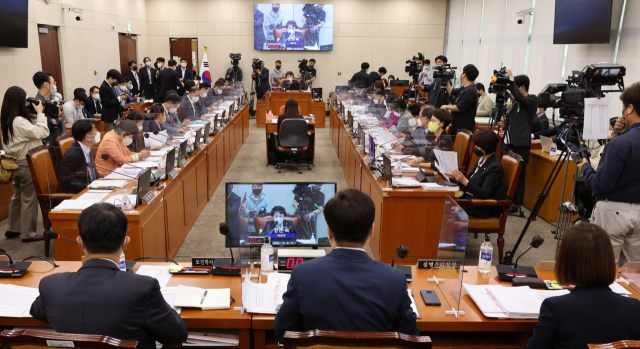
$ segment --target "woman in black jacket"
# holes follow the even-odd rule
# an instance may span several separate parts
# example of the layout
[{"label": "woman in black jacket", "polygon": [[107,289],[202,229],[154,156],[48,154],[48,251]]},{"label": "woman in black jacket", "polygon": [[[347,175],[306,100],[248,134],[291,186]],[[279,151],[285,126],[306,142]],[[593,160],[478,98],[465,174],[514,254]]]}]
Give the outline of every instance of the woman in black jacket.
[{"label": "woman in black jacket", "polygon": [[[501,199],[496,197],[499,190],[504,184],[504,172],[500,160],[494,155],[499,142],[498,136],[491,130],[486,129],[480,131],[473,135],[472,139],[475,145],[473,151],[480,158],[473,169],[469,173],[469,179],[460,172],[454,169],[453,174],[454,178],[463,186],[464,194],[460,199]],[[479,218],[488,218],[493,216],[491,207],[487,207],[471,205],[467,207],[467,215]]]}]

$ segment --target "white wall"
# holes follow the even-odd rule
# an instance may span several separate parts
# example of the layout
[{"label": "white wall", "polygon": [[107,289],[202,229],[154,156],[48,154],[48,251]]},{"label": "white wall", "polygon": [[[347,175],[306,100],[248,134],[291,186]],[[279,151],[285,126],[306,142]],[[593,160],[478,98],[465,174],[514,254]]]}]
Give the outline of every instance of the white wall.
[{"label": "white wall", "polygon": [[[313,87],[322,87],[326,97],[336,83],[345,83],[356,72],[360,70],[360,63],[367,61],[375,71],[381,66],[386,66],[388,73],[408,80],[408,74],[404,73],[405,61],[421,51],[432,60],[443,51],[446,14],[446,0],[327,0],[326,2],[334,5],[334,51],[283,52],[279,51],[254,51],[253,46],[253,0],[147,0],[147,26],[149,55],[153,60],[160,55],[168,59],[170,52],[169,38],[198,38],[200,62],[204,53],[204,46],[208,45],[208,58],[213,80],[221,77],[230,65],[229,53],[243,53],[240,66],[243,71],[245,83],[250,81],[250,65],[253,57],[265,58],[267,68],[273,69],[276,60],[280,59],[285,70],[297,71],[298,60],[305,58],[315,58],[318,75]],[[306,3],[300,0],[293,0],[286,3]]]},{"label": "white wall", "polygon": [[[29,0],[29,12],[28,19],[29,37],[28,48],[0,48],[0,82],[1,100],[6,89],[12,86],[20,86],[26,90],[28,96],[33,96],[37,93],[32,81],[33,74],[42,69],[38,33],[38,24],[58,27],[59,48],[61,59],[62,81],[64,85],[65,99],[69,98],[76,87],[83,87],[88,90],[92,85],[99,85],[110,68],[120,69],[119,56],[118,33],[127,33],[127,24],[131,23],[133,34],[139,34],[137,52],[140,59],[147,54],[146,19],[146,2],[142,0],[53,0],[49,5],[40,0]],[[76,13],[61,10],[60,2],[83,8],[83,21],[75,21]],[[115,29],[111,30],[111,23],[115,23]]]},{"label": "white wall", "polygon": [[[484,0],[484,16],[482,17],[482,0],[466,0],[466,18],[464,26],[464,36],[462,31],[465,0],[450,0],[449,30],[447,56],[451,65],[474,63],[481,72],[478,80],[487,86],[494,69],[500,69],[501,62],[515,74],[524,73],[526,51],[531,17],[527,16],[526,22],[518,26],[516,13],[521,10],[533,7],[535,1],[535,11],[527,73],[531,81],[530,92],[537,94],[546,84],[563,82],[572,70],[582,70],[586,65],[602,62],[612,63],[622,9],[623,0],[613,0],[611,35],[610,44],[588,45],[568,45],[566,69],[563,77],[562,70],[566,45],[553,45],[555,0]],[[625,86],[640,80],[640,68],[636,68],[640,51],[640,25],[634,18],[640,11],[640,1],[628,0],[625,17],[623,24],[617,62],[626,66]],[[618,92],[611,95],[611,116],[619,115],[622,109]],[[482,24],[482,37],[480,37],[480,28]]]}]

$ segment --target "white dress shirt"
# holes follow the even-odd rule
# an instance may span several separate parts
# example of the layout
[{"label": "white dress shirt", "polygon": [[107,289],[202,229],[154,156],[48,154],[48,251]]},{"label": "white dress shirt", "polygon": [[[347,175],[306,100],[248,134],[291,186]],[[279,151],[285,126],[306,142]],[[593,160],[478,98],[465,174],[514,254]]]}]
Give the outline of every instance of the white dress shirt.
[{"label": "white dress shirt", "polygon": [[357,248],[343,247],[336,247],[332,249],[343,249],[354,250],[361,251],[366,253],[366,251],[365,250],[361,248]]},{"label": "white dress shirt", "polygon": [[[93,163],[93,160],[90,148],[84,144],[80,142],[78,142],[80,145],[85,157],[86,163],[89,164]],[[94,179],[94,171],[88,171],[92,181],[96,179],[95,177]]]}]

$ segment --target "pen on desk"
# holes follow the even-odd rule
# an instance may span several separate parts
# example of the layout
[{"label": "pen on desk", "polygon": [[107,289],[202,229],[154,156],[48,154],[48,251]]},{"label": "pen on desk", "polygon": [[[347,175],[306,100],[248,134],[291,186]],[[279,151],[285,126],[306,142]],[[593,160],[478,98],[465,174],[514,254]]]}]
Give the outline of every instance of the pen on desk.
[{"label": "pen on desk", "polygon": [[202,306],[202,304],[204,301],[206,297],[208,291],[206,289],[203,295],[202,299],[200,303]]}]

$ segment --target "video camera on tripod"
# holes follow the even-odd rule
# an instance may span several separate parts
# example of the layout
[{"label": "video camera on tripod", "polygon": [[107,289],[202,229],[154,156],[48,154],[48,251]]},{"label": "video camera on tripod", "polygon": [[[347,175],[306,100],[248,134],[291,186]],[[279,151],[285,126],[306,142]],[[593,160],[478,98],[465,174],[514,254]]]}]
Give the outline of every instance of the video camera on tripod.
[{"label": "video camera on tripod", "polygon": [[260,60],[257,58],[253,58],[252,65],[252,70],[258,70],[262,69],[262,65]]},{"label": "video camera on tripod", "polygon": [[445,89],[446,87],[446,82],[450,80],[454,80],[456,77],[455,69],[457,69],[457,67],[453,67],[452,68],[450,64],[446,64],[442,65],[436,65],[432,68],[434,69],[433,76],[434,79],[437,78],[444,80],[443,84],[441,84]]},{"label": "video camera on tripod", "polygon": [[420,51],[417,56],[413,56],[412,59],[406,61],[407,66],[405,67],[405,71],[408,75],[412,77],[414,83],[417,83],[420,72],[423,70],[425,58],[423,54]]},{"label": "video camera on tripod", "polygon": [[506,67],[503,67],[499,70],[494,70],[494,75],[491,79],[490,84],[488,88],[488,92],[496,95],[495,109],[502,110],[507,99],[507,88],[511,81],[510,77],[506,71]]},{"label": "video camera on tripod", "polygon": [[300,73],[303,73],[307,71],[308,69],[308,60],[304,58],[303,59],[298,61],[299,63],[299,64],[298,68]]}]

